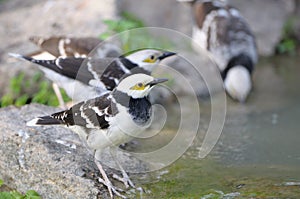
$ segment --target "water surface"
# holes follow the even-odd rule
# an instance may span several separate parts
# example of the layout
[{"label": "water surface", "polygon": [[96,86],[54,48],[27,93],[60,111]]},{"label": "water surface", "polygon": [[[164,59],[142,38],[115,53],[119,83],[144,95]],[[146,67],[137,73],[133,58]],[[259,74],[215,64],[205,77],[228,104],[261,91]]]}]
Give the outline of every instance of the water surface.
[{"label": "water surface", "polygon": [[202,126],[192,147],[178,160],[169,166],[159,171],[150,173],[143,178],[137,180],[147,189],[148,193],[143,195],[143,198],[300,198],[300,98],[299,85],[300,69],[299,65],[300,59],[293,57],[277,57],[259,60],[254,76],[254,90],[245,104],[238,104],[227,98],[227,115],[225,125],[221,136],[212,152],[203,159],[199,158],[199,147],[202,141],[201,129],[205,129],[210,119],[210,103],[200,103]]}]

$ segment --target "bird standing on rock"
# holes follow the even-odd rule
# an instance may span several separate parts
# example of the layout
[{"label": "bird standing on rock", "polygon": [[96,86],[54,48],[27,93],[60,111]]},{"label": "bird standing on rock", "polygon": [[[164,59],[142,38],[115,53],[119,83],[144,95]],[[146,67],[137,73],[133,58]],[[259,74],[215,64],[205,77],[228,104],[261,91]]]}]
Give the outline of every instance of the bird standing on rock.
[{"label": "bird standing on rock", "polygon": [[[100,152],[105,148],[115,145],[117,146],[130,140],[142,132],[150,124],[152,113],[151,104],[148,100],[147,97],[152,88],[157,84],[167,81],[167,79],[155,79],[154,77],[144,74],[134,74],[123,78],[113,91],[102,96],[79,103],[73,106],[67,110],[56,113],[49,116],[40,117],[32,120],[27,123],[27,126],[54,125],[64,125],[71,128],[73,130],[86,142],[88,147],[94,151],[95,157],[95,161],[104,179],[100,179],[108,188],[111,197],[113,197],[113,193],[121,197],[124,197],[111,183],[97,158],[96,154]],[[120,167],[122,171],[124,184],[128,186],[128,184],[134,187],[125,171]]]},{"label": "bird standing on rock", "polygon": [[193,45],[197,49],[199,45],[203,49],[207,49],[219,68],[224,84],[225,89],[232,98],[241,102],[244,102],[252,89],[252,80],[251,78],[254,66],[257,62],[257,52],[255,38],[249,26],[244,18],[238,10],[230,6],[223,0],[177,0],[181,2],[189,2],[192,6],[192,10],[194,22],[192,38],[197,45]]},{"label": "bird standing on rock", "polygon": [[[38,60],[25,56],[17,54],[9,54],[19,59],[23,59],[42,66],[40,67],[45,73],[47,78],[56,83],[60,87],[64,89],[69,97],[73,99],[74,102],[78,102],[99,96],[109,91],[113,90],[123,76],[124,75],[128,75],[139,71],[143,73],[150,74],[154,68],[158,64],[165,58],[175,55],[175,53],[161,50],[149,49],[141,49],[125,56],[121,56],[116,58],[106,58],[100,59],[67,57],[65,58],[59,58],[52,60]],[[86,60],[85,64],[82,63]]]}]

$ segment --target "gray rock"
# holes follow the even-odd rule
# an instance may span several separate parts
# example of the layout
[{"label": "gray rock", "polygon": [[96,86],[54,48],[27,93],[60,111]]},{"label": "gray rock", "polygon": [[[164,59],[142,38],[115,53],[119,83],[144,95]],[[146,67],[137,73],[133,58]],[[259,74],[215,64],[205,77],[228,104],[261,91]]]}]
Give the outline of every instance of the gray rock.
[{"label": "gray rock", "polygon": [[117,10],[120,15],[123,12],[128,12],[133,14],[144,21],[147,26],[154,27],[161,27],[173,29],[177,30],[185,34],[191,34],[192,19],[190,15],[190,10],[189,6],[186,6],[180,3],[175,0],[143,0],[135,1],[137,0],[117,0]]},{"label": "gray rock", "polygon": [[[28,37],[36,35],[46,37],[56,35],[68,35],[76,37],[88,36],[97,37],[106,29],[106,25],[101,20],[116,18],[114,1],[108,0],[104,0],[100,1],[96,0],[87,1],[75,0],[67,3],[62,0],[55,1],[49,0],[29,0],[25,1],[21,0],[13,0],[9,1],[1,1],[0,6],[0,45],[0,72],[1,76],[0,81],[1,88],[8,88],[9,80],[20,71],[26,71],[27,74],[34,74],[36,71],[36,67],[23,61],[13,59],[8,56],[9,52],[24,54],[37,50],[37,47],[28,41]],[[6,89],[0,89],[0,96],[8,90]]]},{"label": "gray rock", "polygon": [[300,1],[295,1],[296,6],[295,7],[295,14],[294,19],[295,23],[294,26],[295,24],[294,30],[295,28],[295,35],[297,40],[300,41],[300,19],[299,21],[300,15]]},{"label": "gray rock", "polygon": [[[0,109],[0,126],[1,130],[0,139],[1,143],[0,148],[0,178],[10,187],[22,192],[32,189],[38,192],[44,199],[67,198],[84,198],[88,199],[100,197],[103,198],[109,198],[106,189],[103,185],[96,182],[98,176],[100,175],[93,161],[93,157],[75,134],[66,128],[57,126],[39,127],[30,128],[25,125],[26,121],[42,115],[52,113],[59,109],[36,104],[33,104],[18,108],[12,106]],[[108,174],[111,174],[112,170],[108,170]]]},{"label": "gray rock", "polygon": [[229,0],[230,4],[238,8],[249,23],[256,37],[258,49],[258,54],[265,56],[269,56],[274,54],[274,50],[276,46],[281,39],[282,34],[282,30],[287,20],[293,13],[295,5],[295,0],[263,0],[265,1],[257,0],[250,0],[246,1],[234,0]]}]

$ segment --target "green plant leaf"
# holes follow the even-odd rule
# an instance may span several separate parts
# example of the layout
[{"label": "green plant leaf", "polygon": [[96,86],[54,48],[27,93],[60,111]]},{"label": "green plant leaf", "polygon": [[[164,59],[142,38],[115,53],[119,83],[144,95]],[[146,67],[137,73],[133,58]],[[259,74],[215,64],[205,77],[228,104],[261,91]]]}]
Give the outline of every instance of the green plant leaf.
[{"label": "green plant leaf", "polygon": [[100,35],[100,39],[104,40],[108,38],[113,34],[109,32],[104,32]]},{"label": "green plant leaf", "polygon": [[54,95],[49,96],[49,97],[46,104],[50,106],[58,106],[59,104],[58,100],[56,96],[57,95],[52,94]]},{"label": "green plant leaf", "polygon": [[115,31],[118,25],[118,21],[114,20],[103,20],[103,23],[107,25],[108,29],[111,31]]},{"label": "green plant leaf", "polygon": [[297,46],[298,43],[296,38],[295,36],[296,34],[294,28],[295,24],[297,20],[295,17],[290,17],[285,23],[283,28],[282,31],[282,38],[280,42],[281,43],[278,43],[276,47],[276,51],[280,54],[285,54],[294,55],[296,54]]},{"label": "green plant leaf", "polygon": [[32,79],[33,82],[39,82],[40,81],[42,77],[42,73],[40,72],[36,72],[38,73],[35,73]]},{"label": "green plant leaf", "polygon": [[15,191],[12,191],[10,192],[11,196],[15,199],[22,199],[25,197],[23,195],[18,192],[14,190]]},{"label": "green plant leaf", "polygon": [[[11,79],[9,91],[0,98],[0,107],[5,107],[11,105],[21,106],[27,104],[25,103],[32,102],[39,103],[52,106],[58,106],[59,104],[55,94],[51,86],[49,81],[44,80],[41,72],[36,72],[32,78],[27,77],[24,73],[20,73]],[[64,101],[70,101],[70,99],[62,89],[61,91]],[[33,90],[36,93],[31,94]]]},{"label": "green plant leaf", "polygon": [[28,94],[23,94],[23,95],[16,99],[15,104],[17,106],[21,106],[25,105],[29,98]]},{"label": "green plant leaf", "polygon": [[4,182],[1,178],[0,181],[0,188],[4,183]]},{"label": "green plant leaf", "polygon": [[135,16],[131,13],[127,12],[122,12],[124,13],[121,13],[122,18],[126,19],[126,20],[134,22],[137,28],[139,27],[143,27],[145,26],[142,20]]},{"label": "green plant leaf", "polygon": [[28,190],[25,195],[25,199],[41,199],[41,197],[36,191],[32,190]]},{"label": "green plant leaf", "polygon": [[17,95],[20,94],[22,88],[22,84],[24,81],[25,74],[23,72],[19,74],[18,75],[11,79],[10,83],[10,87],[13,92]]},{"label": "green plant leaf", "polygon": [[1,102],[1,107],[5,107],[13,104],[14,102],[14,100],[12,94],[7,94],[3,96],[2,95]]},{"label": "green plant leaf", "polygon": [[15,199],[10,192],[0,192],[0,198],[3,199]]}]

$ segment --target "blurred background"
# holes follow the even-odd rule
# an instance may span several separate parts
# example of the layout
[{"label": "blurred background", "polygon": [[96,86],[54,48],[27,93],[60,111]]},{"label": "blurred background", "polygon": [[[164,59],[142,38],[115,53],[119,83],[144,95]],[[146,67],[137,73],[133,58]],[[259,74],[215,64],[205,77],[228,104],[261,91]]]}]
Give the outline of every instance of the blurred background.
[{"label": "blurred background", "polygon": [[[7,95],[11,78],[16,76],[20,71],[24,72],[23,68],[24,64],[32,68],[32,65],[25,63],[11,65],[8,52],[26,54],[37,49],[35,45],[28,40],[30,36],[36,36],[48,37],[56,35],[63,35],[77,37],[90,36],[104,39],[113,34],[119,32],[132,28],[147,26],[170,28],[181,32],[187,35],[191,35],[192,31],[192,24],[191,9],[188,5],[171,0],[161,2],[157,0],[151,1],[142,0],[139,4],[131,0],[104,0],[100,2],[96,1],[79,1],[74,0],[69,2],[57,1],[38,1],[30,0],[26,1],[10,0],[2,0],[0,3],[1,38],[0,59],[1,66],[0,71],[2,77],[0,81],[1,88],[0,92],[0,96]],[[233,0],[229,0],[228,2],[239,9],[250,25],[256,37],[259,55],[263,57],[270,57],[276,55],[281,55],[296,56],[299,52],[300,28],[300,23],[298,19],[300,14],[299,1],[295,0],[269,0],[262,2],[258,0],[243,1]],[[34,70],[26,70],[27,75],[32,76],[37,75]],[[10,103],[8,99],[4,99],[4,105]],[[33,86],[33,90],[40,89]]]},{"label": "blurred background", "polygon": [[[300,60],[300,0],[228,0],[229,4],[239,9],[250,25],[256,38],[259,56],[259,61],[253,76],[254,88],[246,104],[239,104],[228,98],[227,103],[227,115],[222,135],[212,153],[204,159],[198,156],[199,148],[196,138],[195,143],[181,159],[162,171],[155,172],[143,178],[136,177],[140,184],[148,190],[144,198],[300,198],[300,143],[300,127],[299,123],[300,113],[300,94],[299,90]],[[173,0],[100,0],[0,0],[0,103],[2,107],[13,105],[21,106],[29,102],[36,102],[57,107],[58,103],[52,91],[50,82],[43,77],[32,64],[13,60],[7,56],[9,52],[24,54],[34,51],[38,48],[27,39],[31,36],[43,36],[64,35],[77,37],[88,36],[98,37],[104,39],[116,33],[132,28],[153,26],[173,29],[191,36],[192,28],[191,7]],[[203,105],[200,132],[204,132],[210,120],[209,106]]]}]

